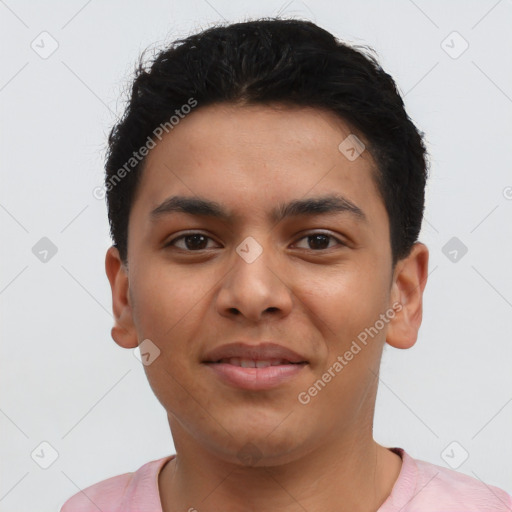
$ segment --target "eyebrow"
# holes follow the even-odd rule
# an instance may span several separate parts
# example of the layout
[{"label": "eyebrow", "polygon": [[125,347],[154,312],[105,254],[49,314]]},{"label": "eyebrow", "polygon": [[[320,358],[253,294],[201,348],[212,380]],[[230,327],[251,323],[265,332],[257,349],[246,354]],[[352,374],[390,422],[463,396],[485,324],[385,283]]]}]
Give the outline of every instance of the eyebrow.
[{"label": "eyebrow", "polygon": [[[271,211],[269,217],[271,221],[279,222],[289,217],[300,216],[312,216],[320,214],[347,213],[360,221],[367,222],[368,220],[362,209],[343,196],[335,194],[331,194],[326,196],[294,200],[286,204],[278,206]],[[154,222],[163,216],[176,212],[186,213],[190,215],[211,217],[228,222],[233,219],[234,215],[225,210],[219,203],[199,197],[179,196],[173,196],[166,199],[150,213],[150,219]]]}]

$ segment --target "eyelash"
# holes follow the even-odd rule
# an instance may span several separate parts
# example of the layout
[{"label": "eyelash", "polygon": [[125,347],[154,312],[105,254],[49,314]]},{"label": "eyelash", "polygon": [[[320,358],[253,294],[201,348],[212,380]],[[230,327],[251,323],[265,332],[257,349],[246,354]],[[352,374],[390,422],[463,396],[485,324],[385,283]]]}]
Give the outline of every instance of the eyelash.
[{"label": "eyelash", "polygon": [[[212,238],[205,234],[199,231],[194,231],[179,236],[171,240],[164,245],[164,248],[173,247],[176,241],[183,239],[190,236],[197,235],[201,235],[208,239],[213,240]],[[309,237],[317,235],[323,235],[333,240],[337,241],[340,246],[346,246],[346,244],[338,238],[328,233],[316,231],[316,232],[307,233],[297,240],[302,240]],[[194,252],[199,253],[209,249],[189,250],[190,249],[177,248],[185,252]],[[320,252],[325,251],[332,248],[332,247],[325,249],[305,249],[313,252]]]}]

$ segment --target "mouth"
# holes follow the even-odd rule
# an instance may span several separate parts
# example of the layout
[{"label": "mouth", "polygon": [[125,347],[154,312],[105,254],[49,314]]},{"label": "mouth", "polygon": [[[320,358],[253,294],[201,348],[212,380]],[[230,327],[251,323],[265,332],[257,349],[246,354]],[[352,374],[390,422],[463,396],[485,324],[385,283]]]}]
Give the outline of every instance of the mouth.
[{"label": "mouth", "polygon": [[230,363],[239,367],[242,362],[251,365],[248,367],[254,367],[252,361],[256,362],[268,363],[276,365],[283,362],[287,364],[307,362],[306,358],[286,347],[278,344],[267,342],[261,342],[257,344],[251,344],[242,342],[233,343],[222,345],[208,352],[204,357],[203,362],[210,363]]},{"label": "mouth", "polygon": [[307,364],[307,361],[296,362],[292,362],[285,359],[272,359],[264,360],[241,358],[231,357],[233,358],[224,358],[217,361],[207,361],[204,363],[211,364],[228,364],[234,366],[245,368],[264,368],[272,366],[295,365]]},{"label": "mouth", "polygon": [[281,360],[272,361],[264,360],[247,360],[235,358],[226,360],[222,360],[218,362],[207,362],[206,365],[218,379],[232,387],[245,390],[258,391],[268,390],[282,386],[300,375],[303,370],[308,364],[307,362],[300,362],[294,363]]},{"label": "mouth", "polygon": [[237,343],[222,346],[210,352],[202,363],[209,368],[215,377],[232,387],[248,390],[267,390],[281,386],[300,375],[309,362],[296,353],[282,346],[270,343],[264,343],[257,345],[249,345],[242,343]]}]

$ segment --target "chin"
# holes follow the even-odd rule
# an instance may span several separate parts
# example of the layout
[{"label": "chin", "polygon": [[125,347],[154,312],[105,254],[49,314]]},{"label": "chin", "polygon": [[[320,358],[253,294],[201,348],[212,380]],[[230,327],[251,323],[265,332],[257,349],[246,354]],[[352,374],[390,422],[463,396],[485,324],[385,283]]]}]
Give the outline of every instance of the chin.
[{"label": "chin", "polygon": [[282,465],[293,461],[308,453],[308,437],[305,432],[292,431],[288,428],[276,428],[276,422],[261,429],[246,423],[229,429],[229,437],[224,439],[225,445],[222,441],[214,446],[210,445],[219,456],[228,462],[245,466],[257,467]]}]

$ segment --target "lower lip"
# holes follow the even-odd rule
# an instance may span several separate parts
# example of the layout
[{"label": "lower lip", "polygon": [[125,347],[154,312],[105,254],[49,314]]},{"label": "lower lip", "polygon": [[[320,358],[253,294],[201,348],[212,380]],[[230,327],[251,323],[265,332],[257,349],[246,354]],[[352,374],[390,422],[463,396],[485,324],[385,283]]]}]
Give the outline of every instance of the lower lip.
[{"label": "lower lip", "polygon": [[247,368],[224,363],[205,363],[213,372],[225,382],[236,387],[248,390],[264,390],[274,388],[288,381],[299,374],[306,365],[306,363],[302,364],[290,364],[271,366],[260,368]]}]

